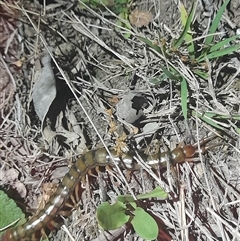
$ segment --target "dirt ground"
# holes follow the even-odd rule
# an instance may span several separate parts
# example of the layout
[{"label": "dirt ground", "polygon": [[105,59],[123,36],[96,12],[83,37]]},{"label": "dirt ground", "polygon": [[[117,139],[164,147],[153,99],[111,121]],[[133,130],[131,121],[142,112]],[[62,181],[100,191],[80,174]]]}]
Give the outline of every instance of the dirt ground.
[{"label": "dirt ground", "polygon": [[[119,194],[132,194],[136,195],[149,192],[157,186],[162,187],[169,195],[166,200],[152,199],[141,203],[147,212],[153,216],[160,228],[157,240],[184,240],[235,241],[240,240],[239,220],[240,216],[240,136],[240,74],[239,49],[226,57],[208,60],[199,67],[188,59],[188,54],[184,45],[167,56],[158,55],[140,38],[146,38],[156,45],[168,48],[181,34],[183,30],[179,8],[180,1],[168,0],[132,1],[126,8],[130,14],[122,21],[113,6],[90,7],[77,1],[57,1],[53,2],[17,1],[0,1],[0,158],[0,188],[20,204],[22,209],[30,215],[42,208],[52,195],[57,185],[68,171],[70,166],[83,154],[103,146],[114,147],[121,153],[133,152],[140,153],[150,148],[166,152],[171,160],[173,153],[169,152],[179,145],[193,144],[198,152],[191,161],[175,165],[173,171],[170,167],[153,170],[149,168],[131,171],[121,168],[122,176],[114,166],[112,171],[94,172],[95,177],[88,175],[82,183],[81,196],[71,216],[64,219],[63,228],[52,231],[48,240],[141,240],[130,225],[108,232],[99,227],[96,216],[96,210],[100,203],[107,201],[114,202]],[[198,42],[205,36],[214,17],[224,1],[199,0],[192,25],[192,33],[196,41],[197,51],[204,47]],[[215,37],[215,43],[239,33],[240,29],[240,0],[231,0],[222,18]],[[164,75],[161,65],[170,70],[173,65],[186,77],[188,89],[188,117],[184,118],[181,100],[181,81]],[[204,139],[210,136],[217,136],[206,145],[206,152],[199,149]],[[197,67],[209,75],[205,80],[194,73]],[[214,113],[213,123],[201,117],[206,113]],[[189,13],[193,1],[183,0],[183,4]],[[230,44],[239,44],[238,38]]]}]

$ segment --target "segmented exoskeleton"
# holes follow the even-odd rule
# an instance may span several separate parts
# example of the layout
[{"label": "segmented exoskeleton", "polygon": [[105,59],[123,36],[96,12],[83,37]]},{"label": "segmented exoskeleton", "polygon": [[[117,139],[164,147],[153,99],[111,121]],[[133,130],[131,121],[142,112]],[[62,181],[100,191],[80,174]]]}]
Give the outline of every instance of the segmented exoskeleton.
[{"label": "segmented exoskeleton", "polygon": [[[101,149],[92,150],[82,155],[70,169],[68,173],[64,177],[53,196],[42,210],[35,216],[34,216],[28,221],[23,224],[13,228],[8,229],[2,236],[2,241],[8,241],[37,240],[35,233],[42,229],[49,226],[58,227],[59,225],[54,219],[62,209],[77,185],[81,180],[89,171],[97,166],[101,166],[114,165],[113,158],[116,163],[130,169],[140,169],[134,157],[134,153],[130,152],[122,155],[120,159],[115,150],[110,149],[111,157],[105,148],[99,148]],[[143,153],[139,154],[142,159],[149,165],[154,168],[161,168],[167,166],[167,161],[171,165],[184,162],[189,158],[193,157],[196,153],[196,145],[187,145],[175,148],[174,150],[155,154],[153,155],[147,155]],[[205,139],[204,143],[206,143]]]}]

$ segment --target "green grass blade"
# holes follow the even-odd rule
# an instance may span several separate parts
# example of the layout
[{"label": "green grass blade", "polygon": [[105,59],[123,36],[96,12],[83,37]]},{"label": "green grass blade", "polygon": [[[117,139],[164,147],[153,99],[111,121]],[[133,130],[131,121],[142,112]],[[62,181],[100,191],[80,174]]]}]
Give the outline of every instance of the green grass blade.
[{"label": "green grass blade", "polygon": [[[195,53],[194,44],[192,40],[193,40],[192,36],[191,34],[187,32],[185,37],[185,41],[190,43],[187,46],[188,52],[191,60],[195,59]],[[180,1],[180,11],[182,24],[185,28],[188,19],[188,15],[186,10],[183,4]]]},{"label": "green grass blade", "polygon": [[176,49],[180,46],[181,46],[181,45],[185,39],[188,32],[190,28],[196,8],[197,4],[197,1],[194,1],[194,2],[191,9],[190,13],[188,17],[183,31],[178,39],[173,46],[173,48],[177,48]]},{"label": "green grass blade", "polygon": [[196,112],[197,111],[192,111],[192,116],[196,117],[194,116],[196,116],[202,120],[206,123],[217,129],[224,130],[224,128],[215,122],[214,119],[211,118],[206,116],[205,114],[201,114]]},{"label": "green grass blade", "polygon": [[171,68],[169,69],[172,71],[170,71],[163,66],[161,64],[160,67],[166,76],[171,79],[178,80],[179,80],[179,76],[175,74],[177,74],[177,71],[175,69]]},{"label": "green grass blade", "polygon": [[213,52],[207,55],[206,58],[211,59],[223,56],[230,54],[231,54],[235,51],[236,51],[240,48],[240,44],[226,48],[222,49],[218,51]]},{"label": "green grass blade", "polygon": [[210,75],[206,72],[204,72],[200,70],[196,69],[197,70],[193,70],[194,73],[200,77],[205,80],[208,80],[209,76]]},{"label": "green grass blade", "polygon": [[138,36],[138,37],[141,41],[145,43],[150,47],[156,51],[161,54],[163,54],[161,48],[158,46],[154,44],[149,40],[146,38],[145,38]]},{"label": "green grass blade", "polygon": [[164,76],[166,75],[162,76],[150,79],[149,82],[151,85],[156,85],[160,84],[166,77]]},{"label": "green grass blade", "polygon": [[234,41],[235,39],[240,38],[240,35],[236,35],[234,36],[233,36],[229,38],[223,40],[217,43],[213,46],[211,47],[209,52],[213,52],[216,51],[221,48],[225,46],[226,45],[228,45],[230,41]]},{"label": "green grass blade", "polygon": [[[170,68],[171,71],[170,71],[166,68],[164,66],[160,65],[160,67],[165,75],[171,79],[179,80],[179,76],[175,75],[177,74],[177,72],[174,68]],[[143,42],[145,43],[151,48],[158,52],[158,53],[162,54],[162,51],[160,47],[154,44],[149,40],[147,38],[139,37],[141,36],[137,37]]]},{"label": "green grass blade", "polygon": [[[209,30],[208,34],[211,34],[215,33],[219,25],[221,17],[222,17],[223,13],[225,10],[227,5],[230,1],[231,0],[226,0],[217,13],[215,17]],[[207,47],[208,46],[212,43],[214,36],[212,35],[207,37],[206,38],[204,43]]]},{"label": "green grass blade", "polygon": [[240,118],[240,115],[228,115],[220,114],[212,112],[205,112],[204,115],[210,118],[225,119],[231,120],[229,119],[238,120],[239,122]]},{"label": "green grass blade", "polygon": [[183,115],[185,120],[187,120],[187,116],[188,112],[187,107],[187,101],[188,93],[187,82],[185,78],[182,78],[181,85],[181,104]]}]

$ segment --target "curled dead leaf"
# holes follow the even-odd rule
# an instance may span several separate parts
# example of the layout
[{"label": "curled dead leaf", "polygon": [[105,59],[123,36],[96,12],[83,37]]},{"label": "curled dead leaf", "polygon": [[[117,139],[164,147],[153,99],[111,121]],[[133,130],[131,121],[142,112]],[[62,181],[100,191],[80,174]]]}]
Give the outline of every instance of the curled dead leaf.
[{"label": "curled dead leaf", "polygon": [[130,23],[135,26],[137,27],[141,27],[146,26],[151,22],[152,18],[152,17],[151,13],[144,11],[138,11],[138,9],[134,9],[129,16]]},{"label": "curled dead leaf", "polygon": [[33,88],[33,102],[35,110],[40,120],[43,122],[46,115],[52,103],[56,96],[56,87],[55,78],[51,64],[51,58],[49,54],[46,54],[42,59],[43,68],[42,69],[40,74],[38,75]]}]

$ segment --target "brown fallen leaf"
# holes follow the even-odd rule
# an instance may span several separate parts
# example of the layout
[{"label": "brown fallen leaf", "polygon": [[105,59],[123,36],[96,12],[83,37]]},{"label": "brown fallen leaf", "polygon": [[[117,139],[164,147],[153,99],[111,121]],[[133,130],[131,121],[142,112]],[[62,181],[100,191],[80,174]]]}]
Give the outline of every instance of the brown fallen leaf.
[{"label": "brown fallen leaf", "polygon": [[144,11],[138,11],[138,9],[134,9],[129,16],[129,19],[131,24],[136,26],[137,27],[141,27],[146,26],[151,22],[152,18],[152,17],[151,13]]}]

